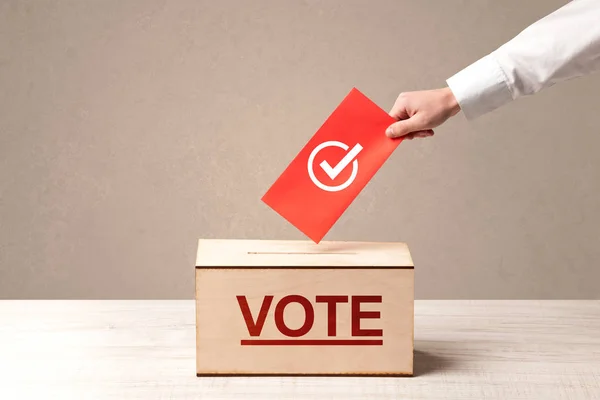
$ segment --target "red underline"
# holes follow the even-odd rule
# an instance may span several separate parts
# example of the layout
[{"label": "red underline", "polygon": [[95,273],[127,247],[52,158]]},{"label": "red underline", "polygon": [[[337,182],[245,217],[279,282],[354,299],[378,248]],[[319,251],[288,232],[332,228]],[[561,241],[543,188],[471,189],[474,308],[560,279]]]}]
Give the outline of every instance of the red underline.
[{"label": "red underline", "polygon": [[246,339],[241,341],[241,345],[268,346],[338,346],[340,345],[347,346],[383,345],[383,340],[379,339],[273,339]]}]

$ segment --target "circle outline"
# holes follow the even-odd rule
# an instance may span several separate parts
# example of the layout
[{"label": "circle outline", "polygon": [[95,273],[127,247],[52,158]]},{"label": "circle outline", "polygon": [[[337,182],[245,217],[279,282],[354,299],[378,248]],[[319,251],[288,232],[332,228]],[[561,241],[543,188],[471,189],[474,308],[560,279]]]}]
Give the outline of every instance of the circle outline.
[{"label": "circle outline", "polygon": [[353,169],[351,175],[345,183],[335,186],[329,186],[324,184],[317,179],[314,173],[313,167],[314,159],[319,152],[325,148],[330,147],[337,147],[347,151],[350,147],[344,143],[337,141],[328,141],[322,143],[313,149],[308,159],[307,167],[310,178],[316,186],[325,191],[332,192],[340,191],[346,189],[351,184],[352,184],[356,177],[358,172],[358,162],[355,158],[352,163],[352,167]]}]

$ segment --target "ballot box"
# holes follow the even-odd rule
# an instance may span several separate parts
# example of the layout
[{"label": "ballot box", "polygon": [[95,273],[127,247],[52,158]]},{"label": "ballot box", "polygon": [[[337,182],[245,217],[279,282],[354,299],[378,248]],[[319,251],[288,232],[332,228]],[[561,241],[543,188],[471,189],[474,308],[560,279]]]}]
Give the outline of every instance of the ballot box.
[{"label": "ballot box", "polygon": [[405,243],[330,242],[259,240],[199,240],[195,273],[196,344],[196,376],[340,375],[409,376],[413,374],[414,291],[414,267],[408,247]]}]

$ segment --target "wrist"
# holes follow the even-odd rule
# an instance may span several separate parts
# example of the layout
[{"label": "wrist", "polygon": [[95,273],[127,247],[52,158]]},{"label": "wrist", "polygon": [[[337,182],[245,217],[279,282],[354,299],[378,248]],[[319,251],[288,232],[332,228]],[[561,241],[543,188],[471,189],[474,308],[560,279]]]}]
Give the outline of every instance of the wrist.
[{"label": "wrist", "polygon": [[446,107],[449,111],[451,113],[451,117],[459,113],[461,109],[460,105],[451,89],[449,87],[445,87],[447,88],[442,89],[443,91]]}]

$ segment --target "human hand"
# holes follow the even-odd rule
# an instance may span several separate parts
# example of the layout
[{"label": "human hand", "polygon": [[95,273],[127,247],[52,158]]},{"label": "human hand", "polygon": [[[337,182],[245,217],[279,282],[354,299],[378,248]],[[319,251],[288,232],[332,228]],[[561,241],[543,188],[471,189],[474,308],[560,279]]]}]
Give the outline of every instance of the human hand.
[{"label": "human hand", "polygon": [[460,107],[452,92],[449,88],[401,93],[398,97],[392,109],[389,114],[399,121],[392,124],[386,131],[387,136],[393,138],[403,137],[405,139],[412,139],[416,137],[428,137],[434,134],[433,128],[443,124],[446,120],[455,115],[460,111]]}]

